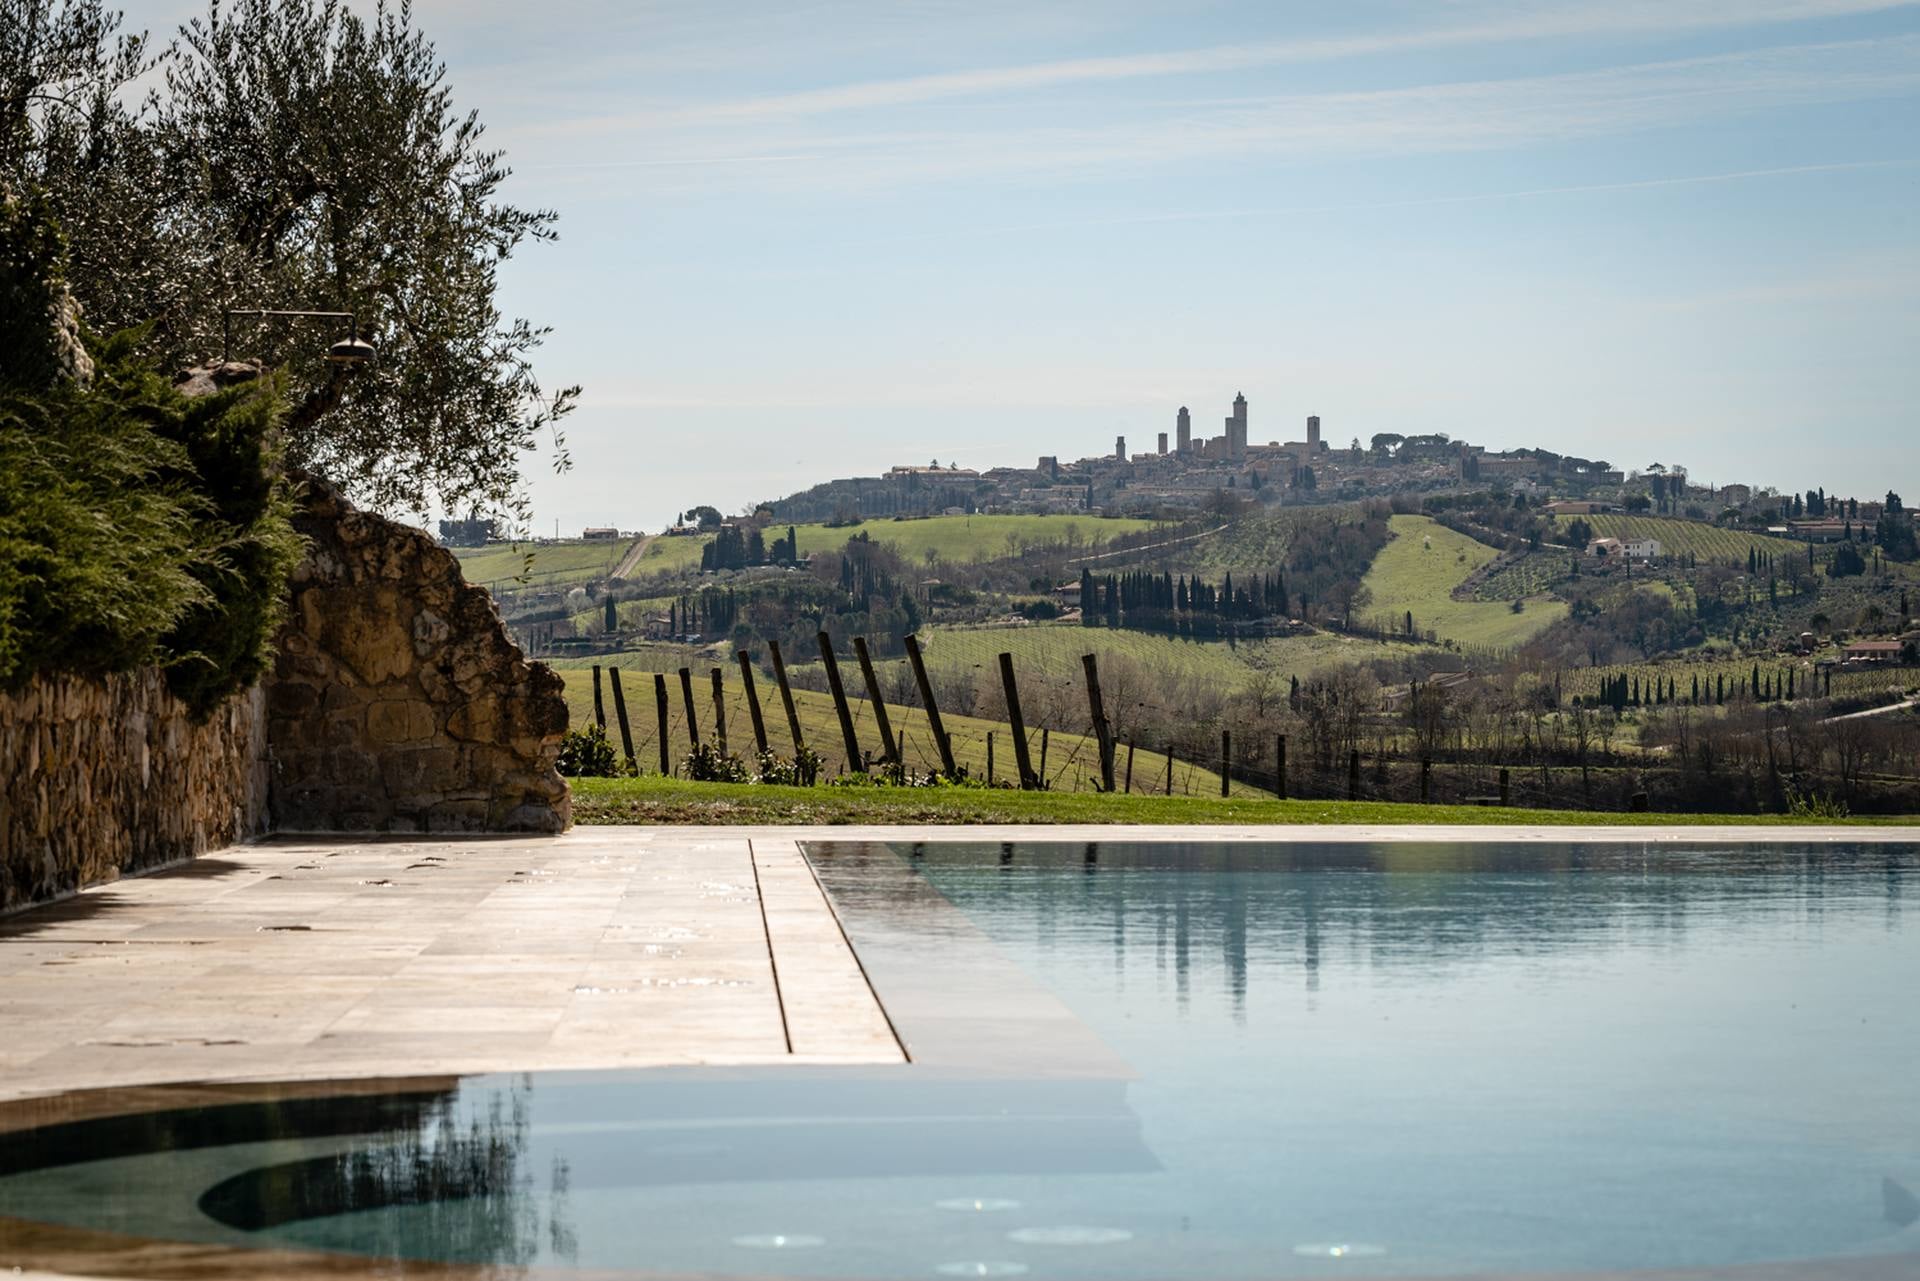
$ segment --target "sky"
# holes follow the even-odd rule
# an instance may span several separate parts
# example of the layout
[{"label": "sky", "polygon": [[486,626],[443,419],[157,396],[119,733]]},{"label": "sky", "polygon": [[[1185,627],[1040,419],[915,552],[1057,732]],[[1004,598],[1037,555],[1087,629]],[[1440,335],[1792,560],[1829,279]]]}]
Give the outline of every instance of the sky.
[{"label": "sky", "polygon": [[509,199],[559,211],[559,242],[525,247],[503,275],[503,309],[555,328],[537,364],[544,383],[586,389],[566,427],[572,472],[529,458],[537,531],[658,527],[696,502],[733,512],[826,479],[935,460],[981,467],[1149,448],[1185,404],[1209,435],[1244,391],[1254,441],[1298,439],[1314,413],[1331,441],[1439,431],[1497,448],[1539,446],[1636,467],[1683,464],[1696,479],[1875,495],[1920,479],[1920,5],[1868,0],[1608,0],[1604,3],[1138,0],[547,0],[416,0],[415,16],[445,58],[458,104],[477,110],[514,170]]}]

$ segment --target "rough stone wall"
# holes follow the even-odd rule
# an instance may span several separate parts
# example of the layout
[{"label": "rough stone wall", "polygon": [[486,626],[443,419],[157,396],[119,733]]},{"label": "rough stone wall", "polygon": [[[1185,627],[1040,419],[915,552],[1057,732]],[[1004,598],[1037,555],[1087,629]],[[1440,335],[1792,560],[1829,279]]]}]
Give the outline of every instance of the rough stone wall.
[{"label": "rough stone wall", "polygon": [[272,823],[279,831],[556,832],[571,823],[570,792],[555,766],[568,718],[560,677],[542,664],[528,662],[508,636],[487,591],[464,581],[455,557],[422,532],[354,508],[323,482],[310,480],[306,510],[295,522],[311,546],[292,583],[290,612],[267,691]]},{"label": "rough stone wall", "polygon": [[266,814],[265,698],[258,688],[236,696],[203,723],[195,723],[155,668],[96,679],[65,675],[40,676],[14,693],[0,694],[0,911],[75,891],[126,873],[181,860],[262,832]]}]

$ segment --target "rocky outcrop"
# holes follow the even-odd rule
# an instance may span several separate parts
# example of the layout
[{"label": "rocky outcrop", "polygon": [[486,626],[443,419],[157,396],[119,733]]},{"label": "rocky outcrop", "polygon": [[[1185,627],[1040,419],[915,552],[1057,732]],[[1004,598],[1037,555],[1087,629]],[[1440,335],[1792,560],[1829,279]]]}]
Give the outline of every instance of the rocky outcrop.
[{"label": "rocky outcrop", "polygon": [[570,792],[555,767],[568,716],[560,678],[543,664],[529,662],[507,636],[489,592],[464,581],[456,558],[422,531],[353,508],[331,486],[310,478],[305,509],[295,522],[311,546],[293,578],[289,614],[267,691],[272,825],[279,831],[554,832],[571,823]]},{"label": "rocky outcrop", "polygon": [[264,696],[258,688],[236,696],[199,723],[169,690],[161,670],[150,668],[98,679],[59,674],[36,677],[19,690],[0,695],[0,911],[72,892],[128,873],[185,859],[262,832],[266,809]]}]

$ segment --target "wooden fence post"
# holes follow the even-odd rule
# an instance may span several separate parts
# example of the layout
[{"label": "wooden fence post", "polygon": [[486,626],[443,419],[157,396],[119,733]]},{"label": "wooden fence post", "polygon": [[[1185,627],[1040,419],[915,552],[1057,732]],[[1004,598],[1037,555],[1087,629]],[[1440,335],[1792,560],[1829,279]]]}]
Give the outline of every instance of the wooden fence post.
[{"label": "wooden fence post", "polygon": [[629,720],[617,667],[609,666],[609,677],[618,727],[620,732],[624,756],[630,768],[637,769]]},{"label": "wooden fence post", "polygon": [[1003,652],[997,656],[1003,684],[1021,789],[1035,788],[1036,780],[1032,768],[1011,653]]},{"label": "wooden fence post", "polygon": [[1168,796],[1173,796],[1174,762],[1173,747],[1170,743],[1165,750],[1165,758],[1166,768],[1164,792]]},{"label": "wooden fence post", "polygon": [[1040,757],[1037,778],[1037,786],[1043,790],[1049,786],[1047,770],[1047,764],[1050,736],[1050,728],[1043,726],[1042,732]]},{"label": "wooden fence post", "polygon": [[1131,791],[1131,783],[1135,753],[1135,744],[1130,740],[1128,747],[1128,754],[1126,763],[1125,774],[1124,792],[1129,795]]},{"label": "wooden fence post", "polygon": [[768,640],[769,652],[776,680],[793,742],[796,760],[804,748],[802,730],[789,684],[779,643],[775,640]]},{"label": "wooden fence post", "polygon": [[994,746],[994,732],[990,730],[986,734],[986,776],[989,786],[994,782],[995,767]]},{"label": "wooden fence post", "polygon": [[654,679],[658,728],[658,746],[660,769],[663,776],[671,777],[673,773],[670,751],[669,732],[670,704],[665,675],[656,673]]},{"label": "wooden fence post", "polygon": [[716,738],[719,752],[722,757],[729,755],[725,715],[723,672],[721,668],[715,666],[711,671],[711,695],[713,704]]},{"label": "wooden fence post", "polygon": [[1350,753],[1348,776],[1348,800],[1354,800],[1358,798],[1360,774],[1360,753],[1353,749]]},{"label": "wooden fence post", "polygon": [[1230,780],[1231,740],[1230,731],[1223,729],[1221,736],[1220,771],[1221,781],[1221,795],[1224,799],[1230,795]]},{"label": "wooden fence post", "polygon": [[678,671],[691,744],[694,748],[700,746],[701,742],[697,719],[690,669],[682,666]]},{"label": "wooden fence post", "polygon": [[1111,729],[1104,712],[1096,655],[1090,653],[1082,656],[1090,711],[1095,731],[1100,758],[1101,790],[1109,794],[1116,790],[1115,775],[1115,748]]},{"label": "wooden fence post", "polygon": [[1276,743],[1276,765],[1275,774],[1277,799],[1287,800],[1287,735],[1279,734]]},{"label": "wooden fence post", "polygon": [[737,660],[741,671],[745,695],[756,743],[756,752],[762,755],[767,754],[769,749],[762,712],[754,682],[752,664],[748,653],[745,649],[737,651]]},{"label": "wooden fence post", "polygon": [[903,755],[892,732],[888,713],[864,637],[856,636],[852,642],[872,706],[883,749],[890,763],[897,768],[904,768]]},{"label": "wooden fence post", "polygon": [[817,633],[817,642],[838,716],[848,768],[865,773],[865,763],[860,750],[846,696],[829,635],[824,630]]},{"label": "wooden fence post", "polygon": [[1422,757],[1420,765],[1419,792],[1419,798],[1422,803],[1427,803],[1430,799],[1431,791],[1430,787],[1431,769],[1431,758]]},{"label": "wooden fence post", "polygon": [[1508,768],[1503,766],[1499,772],[1499,802],[1502,807],[1510,806],[1510,772]]},{"label": "wooden fence post", "polygon": [[604,733],[607,724],[602,693],[602,667],[596,663],[592,668],[592,672],[595,722]]},{"label": "wooden fence post", "polygon": [[927,716],[929,728],[934,738],[941,760],[943,772],[950,779],[958,776],[950,741],[941,718],[916,636],[908,635],[903,640],[915,677]]}]

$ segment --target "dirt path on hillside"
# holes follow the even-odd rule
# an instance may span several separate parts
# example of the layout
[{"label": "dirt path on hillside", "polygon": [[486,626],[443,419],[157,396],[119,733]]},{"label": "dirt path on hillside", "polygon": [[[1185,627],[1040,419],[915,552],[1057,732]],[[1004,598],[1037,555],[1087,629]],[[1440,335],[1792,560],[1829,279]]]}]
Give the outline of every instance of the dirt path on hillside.
[{"label": "dirt path on hillside", "polygon": [[613,571],[610,577],[624,579],[635,568],[655,540],[656,536],[644,535],[635,541]]},{"label": "dirt path on hillside", "polygon": [[1218,534],[1230,527],[1228,523],[1196,534],[1158,543],[1094,554],[1070,560],[1066,564],[1081,564],[1111,558],[1117,556],[1130,556],[1142,553],[1190,543]]}]

